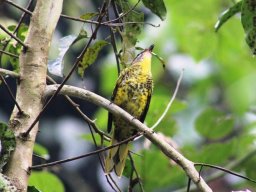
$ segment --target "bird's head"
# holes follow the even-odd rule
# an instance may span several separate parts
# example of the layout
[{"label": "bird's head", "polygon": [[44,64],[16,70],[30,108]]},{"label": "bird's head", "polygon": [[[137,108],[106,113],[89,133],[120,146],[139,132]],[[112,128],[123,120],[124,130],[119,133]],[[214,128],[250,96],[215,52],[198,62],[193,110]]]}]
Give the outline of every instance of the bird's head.
[{"label": "bird's head", "polygon": [[147,61],[145,60],[150,60],[151,63],[152,51],[154,47],[154,44],[152,44],[149,48],[145,49],[135,57],[134,61],[132,62],[133,64],[136,63],[140,62],[144,62],[144,60]]}]

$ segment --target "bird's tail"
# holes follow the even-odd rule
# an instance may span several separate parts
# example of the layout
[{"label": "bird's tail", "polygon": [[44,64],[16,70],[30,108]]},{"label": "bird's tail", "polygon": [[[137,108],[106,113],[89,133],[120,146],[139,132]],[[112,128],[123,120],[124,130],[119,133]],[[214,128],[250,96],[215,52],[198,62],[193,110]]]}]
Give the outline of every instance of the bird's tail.
[{"label": "bird's tail", "polygon": [[[117,176],[121,177],[122,175],[123,169],[124,169],[127,156],[128,155],[129,145],[128,143],[125,143],[110,149],[105,161],[105,172],[108,174],[112,171],[114,170]],[[119,142],[113,138],[112,141],[112,145],[113,145]]]}]

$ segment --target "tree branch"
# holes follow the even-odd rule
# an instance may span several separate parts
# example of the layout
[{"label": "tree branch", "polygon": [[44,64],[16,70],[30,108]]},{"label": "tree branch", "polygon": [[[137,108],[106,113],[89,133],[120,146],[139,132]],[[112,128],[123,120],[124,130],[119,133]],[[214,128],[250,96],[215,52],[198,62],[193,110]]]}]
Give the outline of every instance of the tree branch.
[{"label": "tree branch", "polygon": [[20,76],[18,73],[8,70],[1,68],[0,69],[0,74],[5,76],[5,75],[16,78],[19,78]]},{"label": "tree branch", "polygon": [[[161,149],[162,152],[168,157],[175,161],[179,165],[183,168],[188,177],[193,181],[200,191],[207,192],[211,192],[212,190],[210,188],[201,177],[199,179],[199,172],[194,168],[194,163],[187,159],[166,142],[164,141],[155,133],[144,124],[116,105],[112,103],[108,100],[94,93],[87,90],[71,86],[64,85],[62,89],[60,90],[60,94],[68,95],[74,97],[91,102],[99,106],[104,108],[113,114],[117,116],[121,116],[125,120],[132,125],[137,129],[144,134],[144,136]],[[44,95],[46,97],[48,97],[55,93],[59,86],[60,85],[50,85],[46,87]]]}]

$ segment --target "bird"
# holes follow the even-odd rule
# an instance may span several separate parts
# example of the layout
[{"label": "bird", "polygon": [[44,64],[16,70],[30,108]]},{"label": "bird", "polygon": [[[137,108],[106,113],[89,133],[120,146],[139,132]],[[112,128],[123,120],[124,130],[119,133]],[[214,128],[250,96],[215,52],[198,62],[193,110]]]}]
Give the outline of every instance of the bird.
[{"label": "bird", "polygon": [[[149,48],[145,49],[135,57],[130,66],[122,70],[118,78],[110,101],[117,105],[123,109],[135,118],[139,120],[143,123],[149,108],[151,97],[153,90],[153,83],[151,69],[151,65],[152,51],[155,45],[151,45]],[[138,132],[132,125],[128,123],[119,116],[113,114],[109,112],[108,116],[108,120],[107,131],[112,133],[111,145],[113,145],[131,137],[137,134]],[[128,154],[129,148],[130,142],[121,144],[121,145],[111,148],[108,153],[105,160],[105,173],[110,174],[113,170],[117,176],[121,177],[123,172]],[[112,131],[112,124],[114,124],[114,127]]]}]

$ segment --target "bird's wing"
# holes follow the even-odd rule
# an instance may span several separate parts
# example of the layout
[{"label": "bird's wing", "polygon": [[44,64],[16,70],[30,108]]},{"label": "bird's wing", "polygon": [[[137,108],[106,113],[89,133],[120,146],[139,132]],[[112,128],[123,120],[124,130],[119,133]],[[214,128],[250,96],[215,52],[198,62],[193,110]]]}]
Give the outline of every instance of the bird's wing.
[{"label": "bird's wing", "polygon": [[[111,101],[115,101],[114,100],[116,96],[117,91],[120,86],[120,84],[125,76],[126,74],[127,68],[125,69],[121,72],[119,77],[117,81],[111,97]],[[107,130],[109,134],[112,128],[112,123],[113,117],[112,113],[109,112],[108,115],[108,121]]]},{"label": "bird's wing", "polygon": [[148,111],[151,99],[152,92],[152,88],[151,88],[147,91],[149,91],[148,94],[146,105],[139,119],[142,123],[144,122],[146,115]]}]

